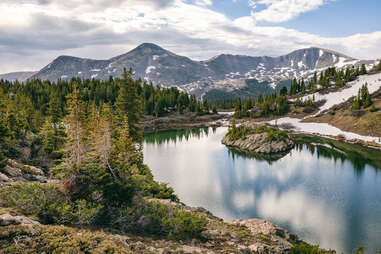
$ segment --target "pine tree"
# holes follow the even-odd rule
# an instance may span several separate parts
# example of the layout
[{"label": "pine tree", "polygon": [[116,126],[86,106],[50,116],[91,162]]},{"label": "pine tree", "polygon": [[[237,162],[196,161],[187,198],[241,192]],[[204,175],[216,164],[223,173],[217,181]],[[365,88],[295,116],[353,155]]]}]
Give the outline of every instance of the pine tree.
[{"label": "pine tree", "polygon": [[138,91],[138,85],[132,78],[133,73],[131,69],[127,72],[124,68],[123,74],[123,78],[119,82],[119,95],[116,101],[116,105],[119,111],[120,119],[123,119],[126,114],[129,122],[131,138],[132,138],[134,142],[141,143],[142,141],[142,132],[140,124],[141,119],[141,115],[142,103],[139,96]]},{"label": "pine tree", "polygon": [[218,114],[217,109],[217,108],[216,104],[213,104],[212,109],[212,113],[214,114]]},{"label": "pine tree", "polygon": [[120,182],[127,184],[130,176],[133,172],[130,170],[138,170],[142,166],[143,162],[143,156],[141,152],[137,146],[133,141],[132,137],[130,136],[130,132],[128,118],[125,116],[123,120],[123,124],[118,128],[119,137],[114,141],[114,144],[112,150],[112,160],[113,162],[111,167],[116,168],[118,176]]},{"label": "pine tree", "polygon": [[367,74],[367,72],[365,64],[362,64],[361,67],[360,73],[358,74],[363,75]]},{"label": "pine tree", "polygon": [[288,87],[284,86],[280,89],[279,94],[282,95],[287,95],[287,91],[288,93],[287,89],[287,88]]},{"label": "pine tree", "polygon": [[66,149],[68,153],[67,159],[67,163],[70,168],[79,169],[84,159],[84,155],[86,151],[85,144],[85,129],[86,131],[85,120],[84,106],[79,96],[79,92],[77,88],[76,83],[74,83],[73,92],[67,96],[68,102],[68,114],[66,118],[67,130],[68,140]]}]

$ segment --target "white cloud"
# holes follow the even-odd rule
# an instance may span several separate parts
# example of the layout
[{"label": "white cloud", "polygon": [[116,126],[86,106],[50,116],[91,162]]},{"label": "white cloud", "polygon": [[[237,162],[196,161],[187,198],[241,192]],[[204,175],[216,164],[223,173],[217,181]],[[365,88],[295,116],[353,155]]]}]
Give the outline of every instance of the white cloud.
[{"label": "white cloud", "polygon": [[203,6],[209,6],[213,4],[212,0],[197,0],[194,2],[198,5]]},{"label": "white cloud", "polygon": [[343,52],[348,55],[360,58],[381,58],[381,31],[368,34],[360,34],[344,37],[328,38],[278,26],[260,26],[256,24],[252,17],[248,16],[232,20],[221,13],[209,9],[204,6],[190,4],[182,0],[112,0],[106,9],[102,5],[107,0],[95,0],[91,1],[79,0],[60,1],[56,0],[30,0],[18,1],[5,0],[0,3],[0,60],[0,73],[25,69],[38,70],[59,55],[65,54],[98,59],[110,58],[123,53],[144,42],[153,42],[176,53],[196,59],[207,59],[218,54],[223,53],[254,55],[281,55],[300,48],[314,46],[324,47]]},{"label": "white cloud", "polygon": [[258,21],[264,21],[268,22],[277,23],[284,22],[292,19],[300,15],[300,14],[314,10],[328,2],[327,0],[259,0],[255,1],[253,0],[249,0],[249,6],[256,9],[256,4],[266,5],[265,9],[257,12],[253,10],[252,14],[253,18]]}]

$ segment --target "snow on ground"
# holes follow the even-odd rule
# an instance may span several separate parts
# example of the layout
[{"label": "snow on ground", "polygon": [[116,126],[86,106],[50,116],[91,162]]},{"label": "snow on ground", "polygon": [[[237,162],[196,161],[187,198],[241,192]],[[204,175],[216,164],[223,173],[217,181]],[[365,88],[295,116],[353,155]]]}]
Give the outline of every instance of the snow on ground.
[{"label": "snow on ground", "polygon": [[145,72],[147,74],[151,73],[151,71],[156,69],[156,67],[154,66],[148,66]]},{"label": "snow on ground", "polygon": [[346,88],[340,91],[322,95],[317,92],[312,95],[308,95],[301,98],[303,100],[312,99],[315,95],[315,101],[326,100],[326,103],[322,106],[317,114],[332,107],[333,106],[341,103],[346,101],[352,97],[357,95],[359,90],[363,84],[368,83],[368,89],[371,94],[377,91],[381,86],[381,73],[373,75],[366,75],[360,76],[357,80],[350,82],[345,86],[349,88]]},{"label": "snow on ground", "polygon": [[339,61],[335,64],[335,67],[339,69],[349,65],[355,65],[358,61],[359,60],[345,61],[348,60],[344,57],[339,57]]},{"label": "snow on ground", "polygon": [[276,89],[277,83],[273,82],[268,84],[270,85],[269,86],[273,88],[274,89]]},{"label": "snow on ground", "polygon": [[234,115],[235,112],[233,111],[221,111],[219,112],[218,113],[218,114],[223,115],[228,115],[229,116]]},{"label": "snow on ground", "polygon": [[[275,120],[268,122],[271,124],[275,124],[279,125],[287,123],[295,126],[298,132],[307,133],[322,136],[336,136],[340,135],[344,136],[347,140],[351,140],[356,139],[368,142],[373,142],[381,144],[381,138],[379,137],[364,136],[349,132],[343,131],[327,123],[315,123],[301,122],[301,119],[286,117]],[[381,86],[381,73],[373,75],[365,75],[361,76],[356,80],[347,84],[347,88],[340,91],[322,95],[318,93],[314,94],[316,101],[321,100],[326,100],[326,103],[320,108],[319,112],[321,112],[332,107],[333,106],[341,103],[346,101],[353,96],[357,95],[359,90],[363,84],[368,83],[368,89],[370,93],[376,92]],[[313,95],[303,96],[302,101],[313,97]],[[306,118],[314,116],[307,116]]]},{"label": "snow on ground", "polygon": [[153,55],[153,60],[155,61],[161,56],[158,55]]},{"label": "snow on ground", "polygon": [[91,79],[93,79],[97,77],[98,75],[99,74],[95,74],[91,76]]},{"label": "snow on ground", "polygon": [[320,136],[336,136],[340,135],[344,136],[347,140],[351,140],[356,139],[365,141],[369,142],[373,142],[381,144],[381,138],[379,137],[364,136],[349,132],[343,131],[327,123],[315,123],[301,122],[301,120],[296,118],[284,117],[286,118],[282,118],[268,122],[271,124],[275,124],[279,125],[287,123],[287,124],[291,124],[296,127],[296,131],[303,133],[313,134]]},{"label": "snow on ground", "polygon": [[92,69],[91,72],[100,72],[102,70],[98,69]]}]

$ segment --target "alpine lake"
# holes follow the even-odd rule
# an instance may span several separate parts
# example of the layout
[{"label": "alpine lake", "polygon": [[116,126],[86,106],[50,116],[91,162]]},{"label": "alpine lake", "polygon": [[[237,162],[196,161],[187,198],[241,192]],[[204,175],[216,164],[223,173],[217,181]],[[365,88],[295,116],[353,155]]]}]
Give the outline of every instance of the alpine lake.
[{"label": "alpine lake", "polygon": [[234,151],[220,143],[227,131],[226,127],[212,128],[190,129],[162,132],[146,135],[144,141],[144,150],[145,162],[152,170],[155,180],[166,183],[173,188],[181,201],[191,206],[201,206],[227,221],[238,219],[261,218],[272,222],[296,234],[305,241],[327,249],[334,249],[339,253],[353,253],[360,246],[365,247],[365,253],[378,253],[381,249],[381,151],[331,140],[311,137],[296,137],[297,144],[289,153],[275,157],[249,155]]}]

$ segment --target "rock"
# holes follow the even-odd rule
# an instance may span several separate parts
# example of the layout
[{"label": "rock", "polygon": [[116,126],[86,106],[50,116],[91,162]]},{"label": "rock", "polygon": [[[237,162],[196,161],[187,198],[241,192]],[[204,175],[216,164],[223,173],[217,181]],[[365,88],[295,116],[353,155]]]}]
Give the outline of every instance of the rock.
[{"label": "rock", "polygon": [[0,182],[9,182],[12,180],[4,174],[2,173],[0,173]]},{"label": "rock", "polygon": [[0,216],[0,226],[19,225],[39,225],[40,223],[36,221],[30,219],[24,216],[14,216],[10,214],[3,214],[1,215]]},{"label": "rock", "polygon": [[22,172],[19,168],[15,168],[8,165],[6,165],[3,170],[4,170],[4,173],[12,177],[17,177],[22,176]]},{"label": "rock", "polygon": [[140,226],[138,227],[145,228],[151,224],[152,222],[153,221],[149,218],[143,215],[144,216],[142,216],[138,219],[137,224]]},{"label": "rock", "polygon": [[275,140],[277,141],[267,139],[268,135],[267,133],[262,133],[260,134],[252,134],[243,139],[234,140],[230,140],[228,136],[225,136],[222,141],[222,143],[230,147],[232,147],[244,152],[263,154],[274,154],[288,151],[294,147],[294,142],[290,138],[286,138],[281,140]]},{"label": "rock", "polygon": [[[236,220],[232,222],[234,224],[247,227],[251,232],[254,236],[259,236],[259,238],[268,238],[272,242],[276,242],[278,247],[284,250],[290,249],[293,243],[301,242],[296,235],[292,234],[276,225],[268,221],[263,220],[259,219],[250,219],[248,220]],[[262,245],[255,244],[248,247],[252,250],[263,254],[264,249],[260,249],[264,246]]]}]

